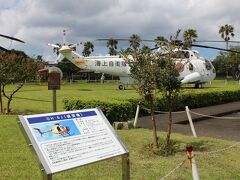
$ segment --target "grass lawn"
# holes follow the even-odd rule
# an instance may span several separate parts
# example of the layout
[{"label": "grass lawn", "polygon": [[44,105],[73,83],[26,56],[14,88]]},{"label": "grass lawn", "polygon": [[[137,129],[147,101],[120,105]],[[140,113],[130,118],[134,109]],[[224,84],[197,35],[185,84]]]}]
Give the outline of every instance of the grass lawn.
[{"label": "grass lawn", "polygon": [[[172,138],[179,144],[179,152],[172,156],[166,157],[159,156],[145,150],[146,145],[150,143],[152,138],[152,131],[144,129],[136,129],[132,130],[124,130],[116,131],[130,152],[131,179],[139,180],[140,179],[159,179],[162,177],[184,160],[186,160],[184,163],[169,179],[191,179],[191,173],[184,149],[185,145],[189,143],[195,147],[196,153],[207,152],[227,147],[235,143],[233,142],[208,138],[195,138],[177,134],[173,134]],[[17,116],[13,115],[6,116],[2,115],[1,118],[1,131],[0,135],[1,139],[0,144],[0,169],[1,179],[41,179],[42,175],[40,169],[37,159],[31,147],[28,146],[21,131],[17,122]],[[195,159],[199,170],[200,179],[210,180],[215,179],[240,179],[240,170],[239,166],[240,162],[240,155],[239,157],[240,146],[237,146],[226,151],[209,156],[210,155],[196,155]],[[112,159],[59,173],[54,175],[54,179],[121,179],[121,159],[117,157]],[[157,132],[161,140],[165,137],[166,134],[162,132]]]},{"label": "grass lawn", "polygon": [[[116,131],[130,152],[131,179],[142,180],[154,179],[159,179],[165,175],[185,159],[184,164],[168,179],[191,179],[191,173],[184,149],[186,144],[192,144],[195,149],[196,157],[195,157],[199,171],[200,179],[240,179],[240,158],[239,153],[240,149],[239,145],[226,151],[209,155],[198,155],[198,153],[207,152],[221,149],[229,146],[235,143],[235,142],[209,138],[195,138],[177,134],[173,134],[172,138],[179,144],[179,151],[175,155],[167,157],[158,156],[147,151],[145,147],[151,142],[152,136],[152,131],[144,129],[136,129],[132,130],[126,130]],[[13,111],[13,115],[0,115],[1,127],[0,140],[0,179],[42,179],[42,175],[39,167],[38,162],[33,150],[27,144],[17,122],[17,114],[30,114],[52,112],[52,92],[47,90],[46,84],[37,85],[24,85],[20,92],[15,95],[12,106]],[[57,93],[58,101],[58,111],[63,111],[62,100],[65,97],[75,97],[99,99],[124,99],[138,96],[133,88],[125,91],[119,91],[117,88],[117,83],[113,84],[109,83],[103,84],[89,84],[83,83],[69,84],[65,83]],[[53,179],[121,179],[121,158],[116,158],[63,172],[54,175]],[[211,84],[206,84],[206,88],[195,91],[206,91],[214,89],[240,88],[238,82],[229,82],[226,85],[224,81],[216,81]],[[162,141],[166,134],[162,132],[157,133]],[[188,86],[184,86],[183,91],[193,91]]]},{"label": "grass lawn", "polygon": [[[63,105],[62,100],[66,97],[79,97],[83,99],[95,99],[102,100],[111,99],[122,100],[135,97],[139,97],[135,89],[131,86],[126,90],[122,91],[118,90],[118,83],[106,83],[102,84],[98,83],[89,83],[81,82],[79,83],[62,83],[61,90],[57,90],[57,111],[63,111]],[[52,112],[53,108],[52,101],[52,91],[47,90],[47,83],[42,83],[40,84],[25,84],[19,92],[15,94],[12,103],[12,108],[13,114],[33,114],[47,112]],[[214,80],[211,84],[207,83],[203,89],[194,89],[192,85],[183,85],[181,93],[187,93],[193,91],[197,93],[202,91],[223,90],[235,88],[240,88],[239,81],[230,81],[226,82],[223,80]],[[8,91],[12,90],[13,86],[8,86]]]}]

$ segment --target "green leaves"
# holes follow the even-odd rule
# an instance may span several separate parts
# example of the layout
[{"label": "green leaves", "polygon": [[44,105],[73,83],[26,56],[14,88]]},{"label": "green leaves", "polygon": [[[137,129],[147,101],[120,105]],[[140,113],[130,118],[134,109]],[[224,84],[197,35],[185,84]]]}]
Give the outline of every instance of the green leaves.
[{"label": "green leaves", "polygon": [[82,52],[82,55],[85,57],[90,56],[90,55],[94,50],[94,45],[89,41],[88,41],[84,43],[84,48]]}]

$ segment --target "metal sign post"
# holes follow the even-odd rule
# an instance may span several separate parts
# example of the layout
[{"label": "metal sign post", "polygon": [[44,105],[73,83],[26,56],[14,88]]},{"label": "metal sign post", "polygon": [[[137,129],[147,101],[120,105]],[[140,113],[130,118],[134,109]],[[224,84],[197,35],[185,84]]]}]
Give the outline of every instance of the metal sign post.
[{"label": "metal sign post", "polygon": [[130,180],[130,166],[129,153],[125,153],[127,154],[122,155],[122,179],[125,180]]},{"label": "metal sign post", "polygon": [[50,72],[48,78],[48,90],[52,90],[53,94],[53,112],[56,112],[57,111],[56,94],[56,90],[59,90],[60,88],[60,84],[61,76],[59,72]]},{"label": "metal sign post", "polygon": [[53,94],[53,112],[56,112],[57,110],[56,96],[56,90],[54,90],[56,89],[52,90]]}]

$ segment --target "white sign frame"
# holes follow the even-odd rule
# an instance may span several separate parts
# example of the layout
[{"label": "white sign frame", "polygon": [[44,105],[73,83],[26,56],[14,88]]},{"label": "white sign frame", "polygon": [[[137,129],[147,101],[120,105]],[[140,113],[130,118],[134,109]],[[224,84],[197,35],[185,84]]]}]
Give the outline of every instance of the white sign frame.
[{"label": "white sign frame", "polygon": [[[41,114],[23,116],[19,116],[20,121],[39,159],[47,174],[51,174],[97,162],[103,160],[123,155],[123,158],[128,159],[129,152],[105,116],[99,108],[95,108],[93,109],[89,109]],[[123,166],[129,166],[129,161],[127,162],[123,162]],[[122,173],[129,175],[129,167],[127,167],[127,172]],[[49,128],[50,125],[53,128]]]}]

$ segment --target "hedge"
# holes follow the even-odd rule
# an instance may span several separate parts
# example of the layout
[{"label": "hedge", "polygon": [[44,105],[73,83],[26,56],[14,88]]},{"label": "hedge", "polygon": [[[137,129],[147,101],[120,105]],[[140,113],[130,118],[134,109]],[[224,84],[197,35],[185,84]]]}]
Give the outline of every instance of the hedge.
[{"label": "hedge", "polygon": [[63,100],[64,104],[64,108],[67,110],[86,109],[90,108],[94,108],[99,107],[103,112],[109,121],[112,123],[116,121],[125,121],[129,120],[129,114],[132,118],[132,115],[134,112],[135,111],[132,105],[133,104],[128,101],[120,101],[114,100],[108,101],[90,100],[92,101],[77,99],[79,98],[66,98]]},{"label": "hedge", "polygon": [[[65,110],[72,110],[81,109],[94,108],[99,107],[103,112],[111,124],[116,121],[127,121],[133,118],[135,114],[136,106],[139,101],[139,99],[116,100],[101,101],[99,100],[82,100],[78,98],[65,98],[63,101]],[[174,99],[174,111],[184,110],[187,105],[190,109],[202,107],[230,102],[236,101],[240,100],[240,90],[233,90],[215,91],[192,93],[181,93],[176,97]],[[168,111],[166,100],[162,97],[157,97],[155,103],[155,109],[162,111]],[[148,112],[143,108],[139,111],[141,115],[144,115]],[[142,107],[146,107],[149,108],[146,102],[142,102]]]}]

